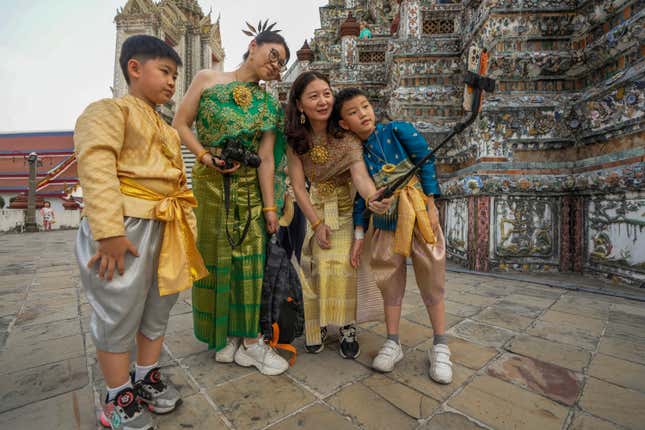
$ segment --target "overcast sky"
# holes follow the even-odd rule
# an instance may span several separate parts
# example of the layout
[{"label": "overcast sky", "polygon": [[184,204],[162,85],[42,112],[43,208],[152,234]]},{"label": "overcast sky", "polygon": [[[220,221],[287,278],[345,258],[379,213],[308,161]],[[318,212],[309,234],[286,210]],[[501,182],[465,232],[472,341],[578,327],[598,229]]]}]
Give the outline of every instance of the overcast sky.
[{"label": "overcast sky", "polygon": [[[58,130],[72,130],[76,118],[91,101],[112,96],[109,89],[113,81],[114,56],[116,27],[113,21],[117,8],[126,4],[126,0],[0,0],[0,83],[3,96],[0,100],[0,132]],[[328,4],[327,0],[198,0],[205,14],[212,8],[214,20],[221,13],[222,37],[227,56],[224,69],[229,70],[239,64],[250,39],[241,32],[245,19],[255,25],[260,19],[276,20],[292,51],[292,59],[306,38],[311,38],[315,29],[320,27],[319,7]]]}]

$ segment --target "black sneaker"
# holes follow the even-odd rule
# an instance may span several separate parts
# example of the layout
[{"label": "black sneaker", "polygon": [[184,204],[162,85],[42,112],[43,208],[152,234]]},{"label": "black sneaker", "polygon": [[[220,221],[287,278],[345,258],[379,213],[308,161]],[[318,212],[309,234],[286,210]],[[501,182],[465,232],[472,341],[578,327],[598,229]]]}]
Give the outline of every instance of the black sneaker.
[{"label": "black sneaker", "polygon": [[342,357],[348,359],[356,359],[360,354],[360,348],[359,344],[357,340],[356,332],[356,328],[352,325],[346,325],[348,326],[341,327],[339,331],[340,333],[340,340],[339,338],[340,345],[339,352]]},{"label": "black sneaker", "polygon": [[150,430],[154,428],[154,424],[150,415],[140,404],[133,389],[129,387],[120,391],[112,401],[107,401],[103,408],[100,418],[100,422],[102,426],[114,430]]},{"label": "black sneaker", "polygon": [[321,353],[324,349],[324,345],[326,340],[327,334],[327,330],[325,326],[320,329],[321,333],[321,344],[315,345],[305,345],[305,349],[307,353],[317,354]]},{"label": "black sneaker", "polygon": [[[179,393],[175,387],[163,381],[161,375],[159,367],[150,370],[142,380],[135,382],[133,381],[136,392],[140,401],[152,412],[156,414],[165,414],[171,412],[183,402]],[[134,378],[134,373],[130,373],[133,380]]]}]

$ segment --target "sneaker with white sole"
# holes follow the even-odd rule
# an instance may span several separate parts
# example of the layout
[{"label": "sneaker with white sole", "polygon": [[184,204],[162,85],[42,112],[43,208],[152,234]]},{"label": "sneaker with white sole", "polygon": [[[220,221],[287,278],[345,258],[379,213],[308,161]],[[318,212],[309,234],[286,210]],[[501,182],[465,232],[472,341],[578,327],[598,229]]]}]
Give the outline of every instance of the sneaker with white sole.
[{"label": "sneaker with white sole", "polygon": [[356,327],[352,325],[346,325],[348,326],[341,327],[339,331],[339,353],[343,358],[350,359],[355,359],[359,357],[360,353],[360,346],[357,339],[356,331]]},{"label": "sneaker with white sole", "polygon": [[132,387],[127,387],[119,392],[113,400],[107,401],[102,410],[100,417],[100,422],[102,426],[113,430],[151,430],[155,427],[151,416],[140,403]]},{"label": "sneaker with white sole", "polygon": [[227,342],[225,347],[215,353],[215,360],[220,363],[232,363],[234,360],[235,353],[239,347],[240,343],[240,338],[236,337],[227,337]]},{"label": "sneaker with white sole", "polygon": [[143,379],[135,382],[133,372],[131,375],[138,398],[143,404],[147,405],[149,411],[158,414],[164,414],[169,413],[176,409],[183,402],[178,391],[171,383],[163,380],[159,366],[150,370]]},{"label": "sneaker with white sole", "polygon": [[275,350],[265,343],[262,338],[258,342],[247,346],[243,341],[235,353],[234,360],[238,365],[245,367],[255,366],[263,375],[274,376],[284,373],[289,367],[289,363],[282,357],[274,351]]},{"label": "sneaker with white sole", "polygon": [[428,352],[430,364],[429,375],[432,380],[441,384],[450,384],[452,381],[452,365],[450,358],[451,353],[449,347],[444,344],[436,344]]},{"label": "sneaker with white sole", "polygon": [[391,372],[396,364],[403,359],[404,355],[400,344],[392,340],[388,339],[381,348],[373,361],[372,366],[375,370],[382,372]]},{"label": "sneaker with white sole", "polygon": [[321,343],[316,345],[305,345],[304,347],[307,353],[317,354],[321,353],[324,349],[327,336],[327,328],[323,326],[320,330],[321,336]]}]

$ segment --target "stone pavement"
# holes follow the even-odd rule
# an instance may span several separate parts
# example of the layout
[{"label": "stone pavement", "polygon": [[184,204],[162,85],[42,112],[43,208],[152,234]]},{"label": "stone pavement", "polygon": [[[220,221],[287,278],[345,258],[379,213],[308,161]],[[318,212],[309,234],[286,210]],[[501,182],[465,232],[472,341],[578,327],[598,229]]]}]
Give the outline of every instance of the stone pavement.
[{"label": "stone pavement", "polygon": [[[406,356],[391,375],[374,373],[368,365],[385,338],[384,323],[363,324],[359,336],[363,353],[356,362],[341,359],[333,339],[321,355],[299,354],[296,365],[283,376],[268,378],[251,369],[214,363],[213,356],[192,334],[190,294],[184,294],[172,313],[162,359],[163,369],[184,395],[184,403],[175,413],[157,418],[158,429],[353,429],[578,429],[645,429],[645,302],[547,287],[539,284],[470,274],[448,272],[447,316],[455,375],[452,385],[440,386],[427,378],[426,350],[431,346],[432,330],[412,277],[405,299],[401,333]],[[87,334],[90,309],[80,289],[72,249],[75,231],[0,236],[0,429],[96,429],[96,413],[104,392],[93,346]]]}]

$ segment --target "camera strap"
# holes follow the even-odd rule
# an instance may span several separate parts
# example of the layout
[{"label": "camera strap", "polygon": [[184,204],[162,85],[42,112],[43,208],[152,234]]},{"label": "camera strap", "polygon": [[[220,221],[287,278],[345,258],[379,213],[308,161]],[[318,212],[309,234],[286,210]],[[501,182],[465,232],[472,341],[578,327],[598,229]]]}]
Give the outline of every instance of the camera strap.
[{"label": "camera strap", "polygon": [[225,228],[226,236],[231,248],[236,248],[241,244],[247,235],[250,227],[251,218],[250,195],[250,191],[247,187],[247,218],[242,232],[237,242],[233,239],[228,227],[229,225],[230,199],[230,188],[231,174],[224,174],[223,177],[225,210],[226,212]]}]

